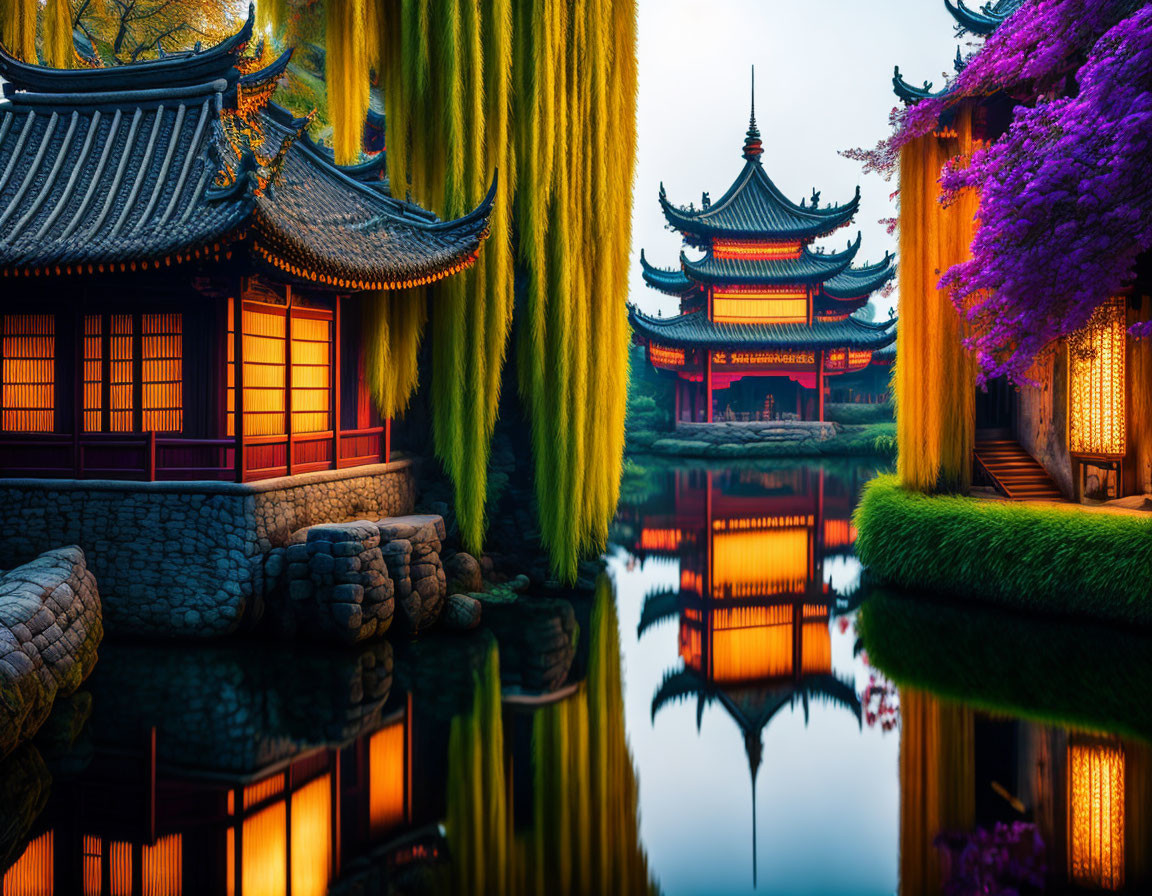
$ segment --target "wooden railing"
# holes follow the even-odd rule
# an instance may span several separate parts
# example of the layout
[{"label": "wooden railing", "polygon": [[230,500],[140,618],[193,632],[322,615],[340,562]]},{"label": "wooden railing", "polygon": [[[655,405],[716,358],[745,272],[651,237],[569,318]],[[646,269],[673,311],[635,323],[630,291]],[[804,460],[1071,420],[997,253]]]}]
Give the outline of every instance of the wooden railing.
[{"label": "wooden railing", "polygon": [[[199,480],[236,481],[236,438],[189,438],[151,433],[26,434],[0,433],[0,477],[35,478],[115,479],[151,481],[178,481]],[[388,427],[381,426],[368,429],[333,431],[277,436],[248,437],[243,441],[245,481],[330,469],[339,469],[377,463],[388,458]]]}]

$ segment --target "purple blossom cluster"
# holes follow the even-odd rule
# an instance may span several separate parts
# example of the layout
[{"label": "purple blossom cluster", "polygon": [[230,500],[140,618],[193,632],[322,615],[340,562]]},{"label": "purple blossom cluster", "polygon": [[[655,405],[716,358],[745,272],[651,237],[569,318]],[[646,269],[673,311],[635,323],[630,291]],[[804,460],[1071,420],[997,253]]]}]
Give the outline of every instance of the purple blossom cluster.
[{"label": "purple blossom cluster", "polygon": [[[971,58],[943,93],[891,114],[895,134],[873,150],[844,153],[889,177],[895,171],[900,147],[936,129],[942,117],[957,103],[1001,93],[1017,102],[1008,131],[967,160],[955,160],[942,172],[943,202],[965,187],[978,188],[981,198],[971,260],[946,271],[940,283],[973,326],[969,346],[978,356],[980,381],[1003,375],[1022,383],[1037,354],[1054,339],[1083,327],[1095,309],[1130,282],[1137,258],[1152,246],[1152,7],[1138,0],[1031,0],[1010,16]],[[1133,327],[1134,336],[1152,336],[1152,322]]]},{"label": "purple blossom cluster", "polygon": [[943,892],[944,896],[1016,896],[1022,893],[1043,891],[1045,879],[1045,846],[1034,824],[1015,821],[1011,824],[997,823],[992,829],[978,828],[974,832],[941,834],[934,841],[934,845],[943,851]]},{"label": "purple blossom cluster", "polygon": [[[1055,99],[1040,97],[1033,107],[1018,107],[1008,130],[1000,139],[975,153],[969,164],[949,164],[941,179],[944,201],[967,186],[980,189],[979,224],[973,241],[971,259],[946,271],[939,285],[950,290],[958,310],[973,324],[970,345],[977,355],[981,380],[1002,375],[1023,382],[1037,354],[1051,341],[1083,327],[1097,307],[1124,288],[1131,278],[1139,255],[1152,249],[1152,7],[1145,7],[1111,26],[1092,46],[1076,76],[1078,90]],[[1133,329],[1137,337],[1152,334],[1152,323],[1144,322]]]}]

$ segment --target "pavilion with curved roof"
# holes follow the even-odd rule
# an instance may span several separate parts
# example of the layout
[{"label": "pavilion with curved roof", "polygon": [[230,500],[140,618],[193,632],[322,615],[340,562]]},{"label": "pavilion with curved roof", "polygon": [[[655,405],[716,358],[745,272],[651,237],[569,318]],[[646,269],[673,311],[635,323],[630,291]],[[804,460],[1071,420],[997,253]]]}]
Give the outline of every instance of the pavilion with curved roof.
[{"label": "pavilion with curved roof", "polygon": [[669,226],[681,233],[686,247],[676,268],[656,267],[641,253],[642,278],[652,289],[679,298],[680,313],[672,317],[652,316],[631,305],[628,311],[636,342],[645,346],[652,367],[675,378],[675,422],[713,422],[716,412],[715,392],[742,384],[728,394],[728,410],[736,403],[743,419],[779,418],[794,399],[797,418],[823,420],[828,378],[866,369],[874,354],[895,340],[894,321],[876,325],[856,315],[895,274],[894,258],[888,254],[878,263],[855,264],[861,245],[860,235],[836,252],[812,244],[850,224],[859,208],[860,188],[847,203],[821,205],[819,192],[795,204],[772,181],[762,163],[763,145],[756,122],[754,101],[742,154],[744,165],[729,189],[714,203],[705,192],[700,207],[673,205],[661,184],[659,202]]}]

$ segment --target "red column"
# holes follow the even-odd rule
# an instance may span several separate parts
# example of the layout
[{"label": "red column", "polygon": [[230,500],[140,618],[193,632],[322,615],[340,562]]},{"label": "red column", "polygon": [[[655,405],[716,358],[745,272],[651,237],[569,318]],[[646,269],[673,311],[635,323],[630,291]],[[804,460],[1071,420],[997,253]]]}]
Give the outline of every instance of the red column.
[{"label": "red column", "polygon": [[705,420],[709,423],[713,423],[713,394],[712,371],[712,360],[711,351],[707,350],[705,356],[705,399],[706,403],[705,414]]},{"label": "red column", "polygon": [[824,352],[822,351],[817,353],[818,368],[817,373],[817,388],[818,394],[817,398],[818,404],[818,420],[824,423],[824,406],[825,402],[824,393],[825,384],[824,363]]}]

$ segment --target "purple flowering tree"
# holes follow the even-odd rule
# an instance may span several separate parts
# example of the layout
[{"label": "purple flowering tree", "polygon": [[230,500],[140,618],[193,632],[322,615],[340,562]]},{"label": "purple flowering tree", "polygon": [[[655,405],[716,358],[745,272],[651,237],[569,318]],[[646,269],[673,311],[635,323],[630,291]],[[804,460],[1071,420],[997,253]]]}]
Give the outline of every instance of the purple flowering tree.
[{"label": "purple flowering tree", "polygon": [[[1036,355],[1053,340],[1083,326],[1098,306],[1131,282],[1138,257],[1152,248],[1152,7],[1135,0],[1032,0],[1007,19],[942,94],[893,113],[895,135],[872,151],[848,153],[870,168],[891,175],[900,146],[935,129],[942,113],[963,100],[1003,93],[1017,103],[1007,132],[967,160],[956,160],[942,172],[942,201],[946,202],[959,190],[972,186],[980,190],[979,220],[970,260],[945,271],[939,285],[948,289],[957,308],[973,325],[969,346],[977,355],[981,380],[1002,375],[1023,382]],[[1152,335],[1152,322],[1133,327],[1135,336]]]}]

